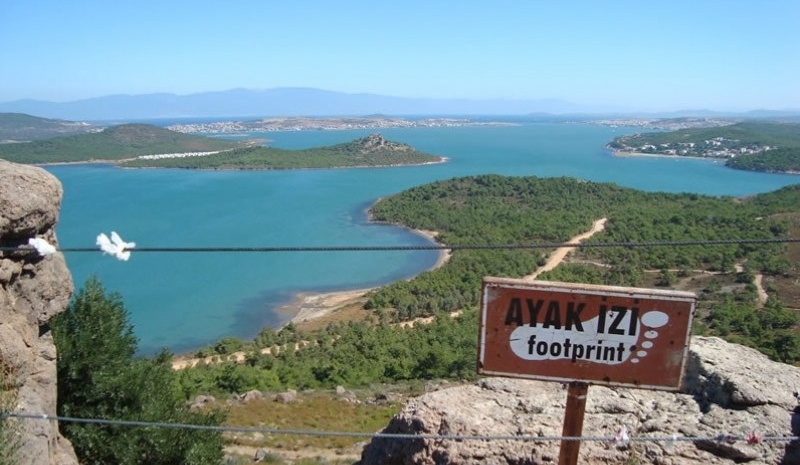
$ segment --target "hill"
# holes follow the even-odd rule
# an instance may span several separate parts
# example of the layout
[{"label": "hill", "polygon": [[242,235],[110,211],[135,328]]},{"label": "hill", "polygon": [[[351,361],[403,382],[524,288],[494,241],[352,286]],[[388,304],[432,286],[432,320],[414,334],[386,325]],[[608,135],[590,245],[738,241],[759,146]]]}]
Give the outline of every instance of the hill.
[{"label": "hill", "polygon": [[[588,229],[598,218],[607,218],[605,229],[588,238],[586,244],[669,241],[722,241],[717,245],[602,247],[573,250],[568,261],[536,277],[543,280],[642,287],[662,287],[698,293],[695,333],[717,336],[756,348],[777,361],[800,363],[800,336],[795,329],[800,317],[800,293],[795,282],[800,276],[797,260],[800,246],[773,241],[800,235],[800,185],[746,199],[643,192],[612,185],[566,178],[548,179],[486,175],[447,180],[413,188],[378,202],[372,209],[373,219],[398,223],[413,228],[440,231],[437,241],[454,247],[563,242]],[[184,370],[181,375],[189,393],[244,392],[251,389],[332,388],[339,384],[355,387],[378,383],[440,378],[467,379],[474,377],[478,326],[477,308],[483,276],[525,277],[544,264],[551,249],[479,247],[475,250],[457,248],[443,267],[380,288],[369,293],[363,309],[349,322],[306,331],[290,324],[278,331],[265,327],[250,345],[229,337],[202,352],[224,356],[241,349],[247,353],[244,365],[222,364]],[[277,353],[261,349],[307,342],[316,341],[295,352]],[[404,329],[397,323],[435,316],[433,323]],[[759,302],[755,275],[760,275],[769,295],[767,302]],[[752,241],[748,243],[723,242],[732,238]],[[228,370],[237,372],[233,385]]]},{"label": "hill", "polygon": [[145,155],[219,151],[241,147],[241,143],[179,133],[151,125],[143,124],[126,124],[107,128],[100,132],[59,137],[25,143],[0,145],[0,158],[13,162],[30,164],[105,161],[117,161]]},{"label": "hill", "polygon": [[738,169],[772,172],[800,172],[800,123],[785,123],[758,121],[747,121],[720,127],[683,129],[678,131],[642,133],[617,137],[606,146],[620,154],[636,154],[716,158],[726,160],[726,166]]},{"label": "hill", "polygon": [[99,127],[84,122],[64,121],[66,120],[42,118],[21,113],[0,113],[0,143],[19,142],[56,137],[71,134],[100,131]]},{"label": "hill", "polygon": [[563,113],[592,112],[601,110],[593,106],[576,104],[556,99],[483,100],[469,99],[410,98],[364,93],[346,93],[310,88],[274,88],[258,90],[241,89],[180,95],[161,93],[134,95],[113,95],[67,102],[54,102],[34,100],[21,100],[10,102],[0,102],[0,111],[22,112],[52,117],[95,120],[204,117],[228,116],[233,117],[276,116],[331,116],[380,114],[401,115],[493,115],[526,114],[532,112]]},{"label": "hill", "polygon": [[[544,280],[675,289],[698,293],[694,334],[716,336],[757,348],[775,361],[800,363],[800,336],[797,331],[800,292],[797,288],[799,245],[770,242],[800,234],[800,185],[744,199],[686,194],[654,193],[569,178],[510,177],[483,175],[433,182],[383,199],[372,208],[372,219],[438,231],[437,241],[450,246],[561,243],[586,230],[599,218],[608,218],[604,228],[586,242],[604,244],[720,240],[720,244],[576,248],[562,265],[537,277]],[[475,380],[480,282],[485,275],[523,277],[540,267],[552,253],[550,248],[487,249],[455,249],[445,266],[375,290],[368,295],[367,309],[341,308],[339,320],[315,329],[303,329],[302,324],[290,324],[278,331],[265,327],[250,344],[226,337],[204,353],[228,360],[233,351],[244,351],[239,363],[225,362],[181,370],[180,383],[189,395],[210,393],[227,399],[232,392],[267,391],[333,389],[339,387],[388,390],[386,383],[425,383],[425,387],[441,385],[428,379]],[[624,424],[633,435],[659,431],[689,435],[715,434],[697,423],[709,407],[716,421],[736,415],[736,423],[719,424],[720,432],[745,433],[742,424],[765,434],[788,434],[786,407],[795,405],[792,380],[800,371],[746,350],[712,342],[742,373],[729,383],[731,372],[717,364],[705,364],[699,338],[693,338],[690,370],[697,375],[681,394],[661,394],[646,403],[629,401],[643,398],[642,391],[618,396],[620,404],[611,406],[611,389],[592,387],[591,401],[602,405],[587,410],[587,419],[601,408],[612,415],[631,414],[603,430],[611,418],[597,415],[585,427],[586,435],[615,436]],[[486,418],[499,418],[464,406],[475,405],[519,407],[523,412],[504,411],[495,434],[515,434],[520,424],[537,425],[524,435],[559,434],[564,408],[547,408],[562,404],[565,392],[558,383],[547,385],[553,396],[533,404],[504,403],[512,390],[499,389],[476,401],[476,387],[467,388],[463,397],[455,390],[419,403],[412,402],[385,432],[396,432],[397,423],[421,426],[413,432],[485,434],[489,427]],[[311,440],[299,439],[294,444],[240,436],[236,443],[280,451],[295,447],[309,447]],[[291,416],[293,428],[321,428],[319,414],[298,403]],[[386,442],[387,447],[398,447],[396,457],[407,457],[418,451],[440,450],[435,442]],[[732,463],[714,460],[721,448],[709,451],[688,441],[679,447],[706,463]],[[378,440],[364,456],[366,463],[392,463]],[[431,415],[416,423],[413,412],[422,404],[434,406],[446,419]],[[531,448],[554,454],[529,442],[495,451],[530,455]],[[459,463],[491,463],[495,457],[471,451]],[[545,392],[536,384],[517,398],[532,399]],[[759,302],[755,282],[762,280],[770,299]],[[254,412],[257,399],[234,407],[236,412]],[[250,416],[247,425],[272,424],[273,418]],[[553,421],[524,415],[554,411]],[[276,403],[266,394],[263,410],[273,410]],[[340,413],[342,400],[335,398],[329,402]],[[724,243],[732,239],[749,239],[754,243]],[[728,389],[748,379],[748,388]],[[779,454],[784,445],[770,448],[769,455]],[[447,411],[441,399],[454,397]],[[768,396],[764,387],[767,379],[773,387]],[[623,454],[614,454],[615,462],[623,462]],[[365,405],[378,396],[364,396]],[[467,451],[466,442],[452,442]],[[465,417],[476,419],[476,425],[464,421]],[[748,413],[741,412],[746,396]],[[401,324],[410,320],[421,324]]]},{"label": "hill", "polygon": [[420,164],[442,162],[443,158],[417,151],[408,145],[389,141],[379,134],[372,134],[367,137],[343,144],[299,150],[288,150],[257,146],[247,147],[200,157],[181,157],[133,160],[123,163],[127,167],[152,167],[198,169],[229,169],[238,170],[261,169],[286,169],[387,166]]}]

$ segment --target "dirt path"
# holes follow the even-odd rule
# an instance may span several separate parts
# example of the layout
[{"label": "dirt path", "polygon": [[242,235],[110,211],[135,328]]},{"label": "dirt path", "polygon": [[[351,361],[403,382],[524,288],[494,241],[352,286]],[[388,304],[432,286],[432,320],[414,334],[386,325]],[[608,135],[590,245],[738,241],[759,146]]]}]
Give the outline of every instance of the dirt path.
[{"label": "dirt path", "polygon": [[[575,247],[560,247],[553,252],[545,264],[533,273],[522,278],[526,280],[534,280],[539,274],[553,269],[561,263],[565,258]],[[576,243],[584,240],[590,237],[596,233],[603,230],[606,222],[608,218],[602,218],[595,221],[591,229],[570,239],[567,243]],[[421,317],[413,320],[402,322],[397,325],[403,328],[411,328],[418,324],[430,324],[434,319],[434,317]],[[451,318],[458,316],[463,312],[459,311],[449,313]]]},{"label": "dirt path", "polygon": [[763,286],[763,274],[756,274],[754,280],[754,284],[757,288],[759,306],[762,307],[765,305],[768,299],[768,295],[765,290]]},{"label": "dirt path", "polygon": [[[552,253],[545,264],[537,269],[535,272],[522,278],[525,280],[533,280],[541,274],[557,267],[575,247],[560,247]],[[602,218],[595,221],[591,229],[570,239],[567,243],[577,243],[587,239],[598,232],[604,230],[605,224],[608,218]]]},{"label": "dirt path", "polygon": [[[302,303],[300,312],[292,321],[301,321],[308,318],[312,318],[327,314],[344,305],[364,296],[368,290],[361,290],[299,296]],[[201,363],[208,364],[219,363],[225,361],[233,361],[237,363],[243,363],[248,353],[242,351],[222,356],[218,355],[204,358],[188,357],[177,357],[173,359],[172,366],[174,370],[181,370],[189,367],[193,367]],[[555,269],[575,247],[560,247],[551,254],[545,265],[539,268],[533,273],[522,279],[533,280],[541,273]],[[578,243],[603,230],[608,218],[602,218],[595,221],[591,229],[570,239],[567,243]],[[398,324],[404,328],[410,328],[417,324],[427,324],[433,321],[433,317],[423,317]],[[450,254],[439,257],[441,258],[434,268],[444,265]],[[271,354],[271,348],[264,348],[260,350],[260,354]],[[451,312],[450,317],[455,317],[461,314],[461,311]],[[429,234],[434,233],[425,231]]]}]

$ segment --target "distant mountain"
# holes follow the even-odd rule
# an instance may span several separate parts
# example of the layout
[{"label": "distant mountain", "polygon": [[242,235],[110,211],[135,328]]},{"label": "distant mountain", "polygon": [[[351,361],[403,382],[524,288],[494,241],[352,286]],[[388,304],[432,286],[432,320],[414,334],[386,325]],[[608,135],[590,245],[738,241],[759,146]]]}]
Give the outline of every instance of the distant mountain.
[{"label": "distant mountain", "polygon": [[161,93],[138,95],[114,95],[61,103],[33,100],[22,100],[0,103],[0,111],[28,113],[46,117],[99,121],[159,118],[206,117],[222,116],[229,117],[283,116],[334,116],[375,114],[404,115],[506,115],[537,113],[561,114],[566,113],[597,112],[599,108],[583,105],[579,105],[556,99],[506,100],[502,99],[486,100],[417,98],[396,97],[364,93],[351,94],[308,88],[277,88],[264,90],[233,89],[228,91],[199,93],[181,96],[173,94]]},{"label": "distant mountain", "polygon": [[242,143],[194,135],[179,133],[155,126],[143,124],[126,124],[107,128],[99,132],[58,137],[24,143],[0,144],[0,158],[14,162],[32,164],[121,160],[147,155],[170,154],[192,152],[209,152],[226,150],[241,147]]},{"label": "distant mountain", "polygon": [[101,128],[85,122],[66,121],[64,120],[43,118],[20,113],[0,113],[0,143],[7,142],[21,142],[67,135],[97,131]]}]

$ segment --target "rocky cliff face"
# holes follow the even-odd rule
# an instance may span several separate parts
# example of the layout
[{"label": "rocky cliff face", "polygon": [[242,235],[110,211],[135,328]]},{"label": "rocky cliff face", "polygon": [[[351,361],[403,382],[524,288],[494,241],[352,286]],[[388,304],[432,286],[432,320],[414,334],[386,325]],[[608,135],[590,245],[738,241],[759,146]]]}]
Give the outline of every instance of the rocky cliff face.
[{"label": "rocky cliff face", "polygon": [[[48,322],[52,316],[64,310],[73,289],[71,277],[61,254],[44,256],[0,251],[0,364],[7,390],[13,396],[15,411],[56,415],[56,353]],[[13,164],[0,159],[0,247],[15,247],[26,244],[29,238],[40,237],[56,245],[55,228],[62,197],[61,184],[52,176],[40,168]],[[21,420],[18,424],[20,441],[15,462],[23,465],[60,464],[76,464],[77,460],[69,442],[59,435],[56,422]]]},{"label": "rocky cliff face", "polygon": [[[793,392],[800,387],[800,369],[771,361],[757,351],[715,338],[695,337],[691,343],[690,360],[683,393],[675,393],[590,386],[582,436],[615,437],[624,426],[631,437],[717,437],[722,434],[745,436],[752,431],[763,436],[797,436],[800,432],[800,410]],[[410,401],[382,432],[389,433],[539,437],[560,435],[567,395],[565,387],[558,383],[496,378],[485,378],[475,384],[429,393]],[[647,441],[612,441],[582,442],[579,463],[638,464],[676,465],[681,464],[800,464],[800,444],[790,441],[749,444],[744,440]],[[374,439],[364,448],[361,464],[545,464],[558,462],[560,442],[540,440],[422,440]]]}]

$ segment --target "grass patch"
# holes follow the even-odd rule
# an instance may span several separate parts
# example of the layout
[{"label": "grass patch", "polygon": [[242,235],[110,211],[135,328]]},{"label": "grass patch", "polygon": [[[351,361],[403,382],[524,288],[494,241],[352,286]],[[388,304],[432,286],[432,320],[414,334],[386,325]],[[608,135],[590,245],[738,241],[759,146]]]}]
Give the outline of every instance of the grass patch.
[{"label": "grass patch", "polygon": [[[232,426],[295,430],[338,431],[373,433],[382,429],[399,410],[402,404],[399,400],[380,404],[363,402],[363,398],[359,395],[360,403],[352,403],[330,392],[315,391],[311,392],[298,393],[296,401],[291,403],[281,403],[268,398],[230,405],[227,424]],[[284,450],[295,451],[303,449],[313,449],[344,450],[364,441],[364,437],[332,437],[301,435],[263,435],[259,433],[238,434],[228,438],[233,443],[247,446],[262,447],[272,450]],[[370,393],[358,393],[365,395]]]}]

